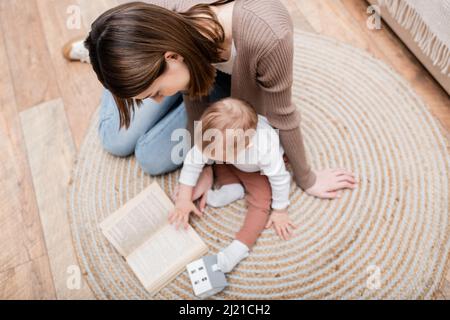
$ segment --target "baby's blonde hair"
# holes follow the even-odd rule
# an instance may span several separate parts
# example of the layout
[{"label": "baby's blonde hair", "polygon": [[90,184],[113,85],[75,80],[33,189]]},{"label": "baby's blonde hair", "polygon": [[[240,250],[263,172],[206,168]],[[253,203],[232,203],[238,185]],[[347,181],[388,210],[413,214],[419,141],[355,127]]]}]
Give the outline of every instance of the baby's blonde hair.
[{"label": "baby's blonde hair", "polygon": [[[223,137],[227,136],[227,131],[231,129],[233,133],[240,129],[245,133],[256,130],[258,119],[257,114],[252,106],[247,102],[243,100],[231,98],[226,98],[210,105],[201,117],[201,129],[198,133],[202,137],[201,141],[196,141],[197,146],[203,150],[205,149],[214,142],[203,139],[207,131],[212,129],[217,130],[223,134]],[[250,141],[244,137],[245,141],[240,141],[239,137],[233,137],[234,142],[233,145],[235,151],[238,151],[238,145],[243,142],[245,149],[249,146]],[[228,145],[229,141],[227,144],[225,137],[224,144]]]}]

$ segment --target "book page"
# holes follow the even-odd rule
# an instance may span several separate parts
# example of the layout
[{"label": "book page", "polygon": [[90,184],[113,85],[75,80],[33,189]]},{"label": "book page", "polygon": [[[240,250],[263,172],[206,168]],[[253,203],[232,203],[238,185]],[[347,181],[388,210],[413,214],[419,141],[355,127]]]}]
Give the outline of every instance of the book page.
[{"label": "book page", "polygon": [[181,227],[178,231],[173,225],[167,224],[127,258],[128,263],[144,286],[148,290],[150,294],[155,294],[163,287],[181,273],[185,269],[186,265],[200,258],[208,252],[208,248],[193,228],[189,226],[188,231]]},{"label": "book page", "polygon": [[161,228],[168,223],[168,217],[170,212],[173,208],[173,204],[157,183],[154,183],[147,188],[100,224],[101,229],[106,237],[119,252],[125,258],[145,242]]}]

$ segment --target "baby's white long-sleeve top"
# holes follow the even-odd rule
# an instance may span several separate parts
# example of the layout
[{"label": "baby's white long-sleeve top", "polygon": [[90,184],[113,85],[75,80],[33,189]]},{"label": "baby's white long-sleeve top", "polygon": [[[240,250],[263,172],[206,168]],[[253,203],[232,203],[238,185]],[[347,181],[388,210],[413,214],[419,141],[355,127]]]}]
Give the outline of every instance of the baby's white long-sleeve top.
[{"label": "baby's white long-sleeve top", "polygon": [[[286,169],[285,163],[283,158],[284,150],[281,145],[278,133],[271,126],[266,118],[262,116],[258,116],[258,121],[256,133],[252,138],[251,142],[248,148],[239,152],[235,160],[227,163],[234,165],[238,169],[244,172],[260,172],[268,177],[272,191],[272,208],[278,210],[287,208],[290,204],[289,197],[291,178],[290,174]],[[200,175],[205,165],[215,163],[203,154],[197,146],[194,146],[187,155],[182,169],[179,181],[182,184],[193,187],[196,185]]]}]

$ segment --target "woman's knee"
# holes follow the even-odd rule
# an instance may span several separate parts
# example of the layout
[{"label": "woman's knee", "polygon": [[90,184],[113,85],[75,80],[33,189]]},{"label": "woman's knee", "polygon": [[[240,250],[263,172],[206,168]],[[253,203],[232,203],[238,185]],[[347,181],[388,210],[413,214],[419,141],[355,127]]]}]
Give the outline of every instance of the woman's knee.
[{"label": "woman's knee", "polygon": [[136,140],[124,135],[120,135],[116,124],[114,120],[106,118],[100,120],[99,131],[99,136],[101,144],[104,150],[111,154],[115,156],[122,157],[127,157],[133,154],[136,144]]},{"label": "woman's knee", "polygon": [[183,105],[181,105],[169,114],[159,123],[154,127],[145,135],[139,138],[136,145],[135,152],[136,159],[143,171],[153,176],[162,175],[173,171],[177,169],[181,166],[186,155],[190,148],[190,138],[186,129],[187,116]]},{"label": "woman's knee", "polygon": [[103,139],[101,140],[103,149],[112,155],[119,157],[126,157],[131,156],[134,152],[134,146],[131,144],[127,142],[117,140],[115,141],[112,139]]},{"label": "woman's knee", "polygon": [[181,141],[177,142],[170,141],[170,138],[166,139],[162,139],[157,133],[155,136],[154,132],[151,132],[147,135],[142,137],[137,143],[135,151],[136,160],[144,172],[150,175],[155,176],[163,175],[174,171],[180,168],[186,155],[189,150],[190,141],[188,141],[188,137],[183,138]]},{"label": "woman's knee", "polygon": [[138,162],[141,169],[147,174],[153,176],[159,176],[167,174],[176,170],[180,167],[158,161],[158,159],[153,159],[156,161],[146,161],[147,159],[140,158],[136,158]]},{"label": "woman's knee", "polygon": [[130,156],[134,151],[136,141],[133,141],[128,135],[121,133],[120,126],[120,120],[116,104],[110,92],[106,90],[104,90],[101,103],[99,118],[98,133],[102,147],[109,153],[115,156],[124,157]]},{"label": "woman's knee", "polygon": [[103,94],[100,114],[99,133],[100,139],[105,150],[116,156],[125,157],[134,153],[138,140],[162,120],[172,108],[180,107],[182,103],[182,95],[178,94],[165,98],[162,103],[157,103],[150,99],[146,99],[140,107],[135,107],[132,113],[130,123],[128,128],[120,128],[120,117],[118,108],[112,94],[106,89]]},{"label": "woman's knee", "polygon": [[180,163],[176,163],[172,161],[171,157],[163,147],[162,149],[159,142],[155,140],[153,141],[148,141],[148,136],[147,139],[140,139],[136,145],[135,154],[136,160],[143,171],[148,174],[152,176],[156,176],[163,175],[169,173],[178,169],[181,165]]}]

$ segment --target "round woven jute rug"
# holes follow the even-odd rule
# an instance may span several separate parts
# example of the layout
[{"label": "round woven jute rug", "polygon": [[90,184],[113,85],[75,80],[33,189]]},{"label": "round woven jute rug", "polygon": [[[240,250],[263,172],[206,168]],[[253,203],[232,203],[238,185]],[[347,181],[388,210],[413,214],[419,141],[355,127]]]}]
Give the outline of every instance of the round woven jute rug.
[{"label": "round woven jute rug", "polygon": [[[431,299],[443,276],[449,249],[449,180],[450,164],[448,136],[407,83],[389,67],[362,51],[322,36],[296,31],[293,98],[302,115],[302,125],[308,157],[313,168],[347,168],[356,173],[361,185],[354,191],[346,190],[339,200],[323,200],[311,197],[292,185],[290,215],[298,226],[293,238],[286,242],[278,238],[273,230],[265,230],[250,256],[228,275],[229,287],[214,299]],[[103,236],[98,224],[155,180],[170,194],[175,187],[179,173],[153,178],[143,173],[133,156],[125,159],[111,156],[102,149],[97,135],[98,111],[92,121],[74,169],[72,183],[67,194],[73,239],[80,264],[93,291],[98,299],[146,299],[150,298],[124,261]],[[207,208],[205,218],[192,218],[192,226],[209,246],[212,255],[230,243],[244,221],[245,202],[241,201],[221,209]],[[181,275],[156,295],[153,299],[195,299],[185,270]]]}]

